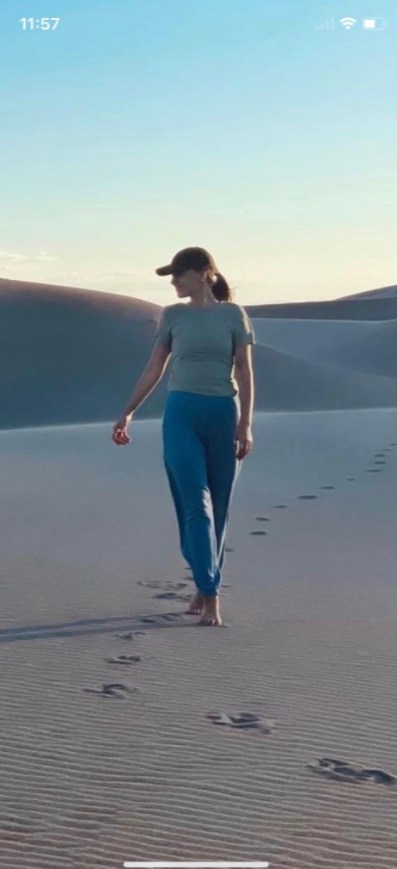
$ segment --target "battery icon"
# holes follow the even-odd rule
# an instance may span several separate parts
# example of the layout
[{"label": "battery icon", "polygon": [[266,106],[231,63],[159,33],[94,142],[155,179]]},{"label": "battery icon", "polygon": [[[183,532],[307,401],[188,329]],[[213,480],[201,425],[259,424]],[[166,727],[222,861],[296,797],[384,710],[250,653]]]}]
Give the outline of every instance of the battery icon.
[{"label": "battery icon", "polygon": [[387,25],[387,21],[383,18],[378,17],[376,18],[368,18],[362,20],[362,28],[369,30],[383,30]]}]

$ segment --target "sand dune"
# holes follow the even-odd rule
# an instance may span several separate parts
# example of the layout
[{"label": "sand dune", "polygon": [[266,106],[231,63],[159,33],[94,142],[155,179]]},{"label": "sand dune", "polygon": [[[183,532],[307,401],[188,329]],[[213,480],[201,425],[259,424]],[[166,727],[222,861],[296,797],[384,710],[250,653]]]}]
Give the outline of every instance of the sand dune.
[{"label": "sand dune", "polygon": [[[117,418],[150,354],[150,346],[155,335],[157,319],[162,310],[157,305],[106,293],[1,280],[0,285],[0,361],[2,369],[10,373],[0,382],[0,429],[96,421]],[[154,407],[150,397],[144,406],[147,417],[159,415],[158,405],[166,387],[163,382],[156,393]]]},{"label": "sand dune", "polygon": [[397,285],[391,285],[391,286],[373,290],[368,291],[350,296],[346,296],[342,297],[346,300],[349,299],[354,299],[358,300],[363,299],[370,299],[372,298],[380,300],[383,299],[397,299]]},{"label": "sand dune", "polygon": [[261,345],[314,363],[327,364],[331,367],[341,368],[371,375],[396,378],[397,373],[397,355],[395,351],[397,343],[397,320],[370,322],[366,321],[298,320],[264,318],[253,320],[257,339]]},{"label": "sand dune", "polygon": [[[150,355],[161,307],[138,299],[73,288],[3,280],[0,284],[0,364],[9,374],[0,382],[0,429],[116,421]],[[257,342],[253,349],[256,388],[255,405],[256,411],[369,407],[374,406],[395,407],[397,403],[395,337],[397,326],[397,299],[375,290],[376,298],[356,297],[320,303],[313,302],[281,305],[245,306],[256,330]],[[170,373],[169,369],[160,383],[137,412],[137,419],[161,418]]]}]

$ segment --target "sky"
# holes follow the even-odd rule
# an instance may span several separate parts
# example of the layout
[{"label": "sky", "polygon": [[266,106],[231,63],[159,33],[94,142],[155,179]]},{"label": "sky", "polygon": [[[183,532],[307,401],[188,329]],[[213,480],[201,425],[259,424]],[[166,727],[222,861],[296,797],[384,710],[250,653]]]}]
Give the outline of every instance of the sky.
[{"label": "sky", "polygon": [[[312,0],[44,0],[2,0],[0,7],[0,115],[4,122],[0,138],[0,277],[78,287],[126,295],[166,306],[179,301],[168,277],[157,277],[154,271],[182,248],[196,244],[209,250],[234,291],[234,301],[242,305],[332,299],[397,283],[397,89],[397,7],[394,0],[345,0],[337,3]],[[35,25],[48,16],[50,29],[31,28],[28,16]],[[363,18],[377,18],[375,30],[363,27]],[[339,21],[346,16],[357,20],[349,29]]]}]

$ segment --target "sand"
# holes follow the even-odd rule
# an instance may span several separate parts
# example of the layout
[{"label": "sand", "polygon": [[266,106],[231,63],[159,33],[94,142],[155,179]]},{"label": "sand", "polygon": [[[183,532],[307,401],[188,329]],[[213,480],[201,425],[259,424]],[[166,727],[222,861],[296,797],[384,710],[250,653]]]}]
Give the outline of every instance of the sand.
[{"label": "sand", "polygon": [[[397,869],[397,786],[340,772],[335,779],[310,766],[319,758],[341,759],[356,770],[376,769],[397,777],[396,679],[397,649],[396,515],[397,485],[397,408],[366,408],[254,413],[254,451],[245,459],[231,509],[221,602],[225,628],[199,627],[198,618],[183,615],[195,587],[179,550],[176,520],[162,464],[160,419],[133,421],[129,447],[114,446],[109,423],[1,431],[1,615],[2,693],[0,709],[0,867],[115,869],[128,860],[268,860],[272,869]],[[125,686],[101,694],[108,682]]]}]

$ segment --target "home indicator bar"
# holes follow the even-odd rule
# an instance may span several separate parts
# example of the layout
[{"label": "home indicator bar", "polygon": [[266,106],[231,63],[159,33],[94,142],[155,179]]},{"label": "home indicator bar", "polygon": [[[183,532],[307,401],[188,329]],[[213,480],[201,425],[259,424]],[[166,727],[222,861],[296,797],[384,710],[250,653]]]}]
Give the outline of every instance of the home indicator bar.
[{"label": "home indicator bar", "polygon": [[270,863],[263,861],[210,861],[180,861],[176,862],[170,861],[133,861],[123,863],[124,869],[269,869]]}]

